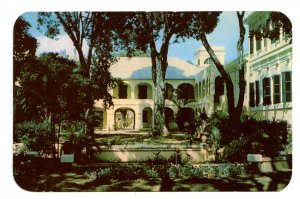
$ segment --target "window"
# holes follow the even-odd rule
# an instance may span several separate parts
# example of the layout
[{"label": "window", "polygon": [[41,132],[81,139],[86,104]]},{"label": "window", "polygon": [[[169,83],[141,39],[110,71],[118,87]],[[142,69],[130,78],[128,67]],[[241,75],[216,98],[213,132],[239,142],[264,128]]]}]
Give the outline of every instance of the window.
[{"label": "window", "polygon": [[199,98],[202,98],[202,85],[200,81],[199,86],[198,91],[199,89],[198,93],[199,91]]},{"label": "window", "polygon": [[207,58],[204,62],[204,64],[211,64],[209,65],[214,64],[212,59],[211,58]]},{"label": "window", "polygon": [[127,99],[127,87],[129,86],[125,85],[119,85],[119,99]]},{"label": "window", "polygon": [[[272,40],[271,38],[271,44],[273,44],[277,42],[278,40],[279,42],[280,36],[280,30],[279,32],[275,31],[271,33],[272,35],[271,36]],[[274,30],[276,28],[276,24],[272,21],[270,21],[270,30]]]},{"label": "window", "polygon": [[256,81],[255,84],[255,105],[258,106],[259,106],[260,100],[260,96],[259,85],[259,81]]},{"label": "window", "polygon": [[292,79],[291,72],[286,72],[282,73],[282,92],[283,102],[291,102],[292,100]]},{"label": "window", "polygon": [[253,54],[254,46],[254,39],[252,35],[250,38],[250,54]]},{"label": "window", "polygon": [[255,106],[255,102],[254,104],[255,101],[254,98],[255,100],[254,96],[255,98],[254,93],[255,95],[254,88],[254,83],[250,83],[249,88],[250,86],[249,93],[250,98],[249,101],[249,105],[250,107],[254,107]]},{"label": "window", "polygon": [[148,122],[148,111],[147,110],[143,110],[143,118],[142,118],[144,123]]},{"label": "window", "polygon": [[141,99],[147,99],[147,85],[139,85],[138,88],[138,98]]},{"label": "window", "polygon": [[281,102],[280,95],[280,75],[276,75],[274,76],[273,77],[273,103],[276,104]]},{"label": "window", "polygon": [[172,99],[173,97],[173,92],[174,90],[172,85],[167,83],[166,84],[165,99]]},{"label": "window", "polygon": [[270,82],[270,78],[264,78],[263,81],[263,103],[264,105],[268,105],[271,104],[271,91]]}]

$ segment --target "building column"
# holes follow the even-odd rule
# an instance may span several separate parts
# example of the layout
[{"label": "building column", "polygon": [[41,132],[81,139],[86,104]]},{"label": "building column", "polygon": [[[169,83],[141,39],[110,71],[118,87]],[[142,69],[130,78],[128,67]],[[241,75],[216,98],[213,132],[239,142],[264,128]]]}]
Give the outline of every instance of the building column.
[{"label": "building column", "polygon": [[114,127],[115,122],[114,119],[115,119],[114,116],[114,111],[116,110],[112,109],[108,109],[110,110],[107,110],[107,128],[106,126],[107,130],[111,131],[109,130],[115,130]]},{"label": "building column", "polygon": [[139,130],[143,128],[142,114],[142,110],[137,109],[135,113],[135,130]]},{"label": "building column", "polygon": [[131,99],[135,99],[135,88],[136,84],[134,83],[130,83],[131,91]]}]

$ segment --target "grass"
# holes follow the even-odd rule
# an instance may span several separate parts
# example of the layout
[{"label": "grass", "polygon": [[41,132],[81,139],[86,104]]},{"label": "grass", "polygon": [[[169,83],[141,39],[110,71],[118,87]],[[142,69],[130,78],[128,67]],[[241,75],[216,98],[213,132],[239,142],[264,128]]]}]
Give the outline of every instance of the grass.
[{"label": "grass", "polygon": [[87,179],[84,175],[72,172],[68,172],[64,173],[53,173],[40,175],[35,185],[37,188],[33,191],[44,191],[67,192],[79,191],[96,192],[118,192],[123,191],[127,192],[138,191],[149,191],[153,192],[162,191],[206,191],[204,192],[213,191],[280,191],[286,187],[289,182],[291,174],[286,172],[267,174],[254,174],[232,178],[216,179],[183,179],[179,178],[166,182],[159,178],[152,178],[142,179],[142,178],[131,180],[124,180],[112,179],[107,181],[103,181]]}]

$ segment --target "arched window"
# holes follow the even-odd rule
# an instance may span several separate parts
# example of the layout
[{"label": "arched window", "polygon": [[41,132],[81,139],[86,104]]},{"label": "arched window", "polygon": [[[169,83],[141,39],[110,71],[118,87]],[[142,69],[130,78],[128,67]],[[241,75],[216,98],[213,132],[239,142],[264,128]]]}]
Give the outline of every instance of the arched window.
[{"label": "arched window", "polygon": [[215,79],[215,90],[214,99],[214,103],[220,103],[220,96],[224,95],[224,81],[222,77],[221,76],[217,76]]},{"label": "arched window", "polygon": [[194,99],[194,89],[193,85],[186,83],[182,83],[184,84],[180,84],[178,87],[178,98],[181,99]]},{"label": "arched window", "polygon": [[204,64],[209,64],[210,65],[214,64],[213,60],[211,58],[207,58],[204,62]]},{"label": "arched window", "polygon": [[203,87],[202,85],[203,89],[203,97],[207,96],[206,95],[206,82],[207,81],[203,80]]},{"label": "arched window", "polygon": [[135,91],[135,99],[152,99],[152,86],[149,84],[145,83],[141,83],[137,85],[136,84]]},{"label": "arched window", "polygon": [[153,119],[152,109],[149,107],[147,107],[143,109],[142,116],[143,128],[150,128],[152,125],[152,117]]},{"label": "arched window", "polygon": [[166,99],[171,99],[173,96],[174,89],[172,85],[168,83],[166,83],[165,100]]},{"label": "arched window", "polygon": [[199,93],[199,97],[201,100],[202,96],[202,83],[200,81],[199,85],[199,89],[198,87]]},{"label": "arched window", "polygon": [[121,84],[120,84],[113,89],[113,98],[118,99],[130,99],[131,97],[130,95],[131,91],[131,87],[127,84],[123,83]]},{"label": "arched window", "polygon": [[195,99],[198,99],[198,84],[196,82],[195,89]]},{"label": "arched window", "polygon": [[206,92],[207,96],[210,95],[210,85],[209,78],[207,78],[206,83],[207,89],[206,87]]}]

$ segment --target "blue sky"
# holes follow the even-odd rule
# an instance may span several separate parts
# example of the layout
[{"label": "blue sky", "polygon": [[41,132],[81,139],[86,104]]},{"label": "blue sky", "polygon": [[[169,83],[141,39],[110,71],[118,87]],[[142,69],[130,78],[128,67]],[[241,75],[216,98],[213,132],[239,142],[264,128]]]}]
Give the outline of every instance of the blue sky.
[{"label": "blue sky", "polygon": [[[220,17],[219,23],[213,32],[209,36],[209,41],[211,45],[224,46],[226,51],[225,58],[225,62],[227,63],[237,58],[237,54],[236,45],[238,39],[239,33],[239,29],[237,17],[235,12],[223,12]],[[37,38],[39,43],[39,47],[37,53],[48,51],[59,52],[65,50],[71,57],[74,53],[73,46],[67,35],[62,35],[57,38],[60,40],[52,40],[44,36],[43,33],[37,30],[37,12],[31,12],[29,13],[24,13],[23,15],[26,20],[29,21],[32,26],[30,30],[31,35]],[[197,49],[202,45],[201,42],[194,39],[188,39],[183,42],[176,44],[170,45],[169,52],[169,57],[177,57],[187,61],[189,60],[194,62],[194,54]],[[245,39],[244,46],[245,52],[248,52],[248,30]],[[244,26],[247,28],[247,25]],[[87,48],[87,46],[84,47]]]}]

